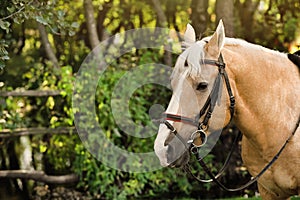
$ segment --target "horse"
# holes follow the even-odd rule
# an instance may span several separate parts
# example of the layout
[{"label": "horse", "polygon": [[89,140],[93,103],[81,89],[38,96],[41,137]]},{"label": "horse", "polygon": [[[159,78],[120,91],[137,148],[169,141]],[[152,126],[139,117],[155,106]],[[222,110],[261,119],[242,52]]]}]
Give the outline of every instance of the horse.
[{"label": "horse", "polygon": [[164,123],[160,124],[154,144],[155,153],[163,167],[181,167],[187,165],[190,159],[189,150],[203,146],[212,133],[227,126],[232,120],[242,134],[241,156],[244,164],[252,176],[259,174],[264,167],[269,164],[267,168],[257,181],[259,191],[262,198],[267,200],[286,199],[293,195],[300,195],[300,133],[299,122],[300,106],[299,102],[300,96],[300,85],[299,68],[288,58],[287,54],[272,50],[259,45],[250,43],[240,39],[226,37],[223,23],[221,20],[212,36],[196,41],[194,28],[189,24],[184,34],[183,44],[186,48],[177,59],[174,69],[170,78],[173,95],[164,114]]}]

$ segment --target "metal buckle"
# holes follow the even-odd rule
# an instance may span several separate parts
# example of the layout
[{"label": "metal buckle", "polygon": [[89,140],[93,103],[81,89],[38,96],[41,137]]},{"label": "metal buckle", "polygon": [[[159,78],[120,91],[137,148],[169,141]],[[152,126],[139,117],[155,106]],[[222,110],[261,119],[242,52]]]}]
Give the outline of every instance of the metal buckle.
[{"label": "metal buckle", "polygon": [[[187,141],[188,144],[192,144],[193,146],[197,148],[201,147],[205,145],[207,141],[207,136],[205,132],[204,131],[204,130],[199,129],[192,133],[191,138],[191,139]],[[202,141],[202,144],[198,145],[194,143],[195,139],[199,138],[199,136]]]},{"label": "metal buckle", "polygon": [[204,125],[204,123],[202,123],[198,126],[198,130],[200,130],[204,131],[208,130],[208,125]]}]

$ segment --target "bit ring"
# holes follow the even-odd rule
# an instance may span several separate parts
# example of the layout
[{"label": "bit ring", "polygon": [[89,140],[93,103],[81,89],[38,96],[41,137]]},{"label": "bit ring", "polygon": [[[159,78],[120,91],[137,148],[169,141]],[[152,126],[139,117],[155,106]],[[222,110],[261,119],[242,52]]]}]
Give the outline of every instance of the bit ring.
[{"label": "bit ring", "polygon": [[[193,144],[195,148],[196,147],[198,148],[203,146],[205,145],[207,141],[207,137],[206,133],[202,130],[196,130],[196,131],[192,133],[191,138],[188,142],[189,143]],[[194,140],[197,138],[199,137],[201,138],[202,144],[198,145],[197,146],[194,142]]]}]

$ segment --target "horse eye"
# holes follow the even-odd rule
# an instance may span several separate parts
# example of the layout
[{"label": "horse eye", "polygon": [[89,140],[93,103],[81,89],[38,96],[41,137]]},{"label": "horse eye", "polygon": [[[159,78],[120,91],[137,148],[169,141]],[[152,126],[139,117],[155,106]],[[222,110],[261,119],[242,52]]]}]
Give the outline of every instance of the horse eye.
[{"label": "horse eye", "polygon": [[197,88],[196,89],[200,91],[206,90],[208,86],[208,83],[206,82],[200,82],[197,86]]}]

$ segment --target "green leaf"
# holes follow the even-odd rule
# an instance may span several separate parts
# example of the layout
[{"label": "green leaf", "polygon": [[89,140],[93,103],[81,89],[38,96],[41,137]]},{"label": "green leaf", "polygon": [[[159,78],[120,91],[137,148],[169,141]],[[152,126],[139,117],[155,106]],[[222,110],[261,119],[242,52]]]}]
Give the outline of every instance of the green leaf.
[{"label": "green leaf", "polygon": [[0,28],[6,31],[7,34],[9,32],[10,22],[6,21],[0,20]]},{"label": "green leaf", "polygon": [[71,27],[75,28],[79,28],[79,23],[77,22],[73,22],[71,25]]},{"label": "green leaf", "polygon": [[9,56],[7,55],[3,55],[5,56],[1,56],[0,59],[3,60],[9,60]]},{"label": "green leaf", "polygon": [[69,31],[68,34],[69,36],[73,36],[77,33],[74,31]]},{"label": "green leaf", "polygon": [[11,13],[15,12],[15,7],[11,6],[13,7],[7,7],[6,9]]},{"label": "green leaf", "polygon": [[48,25],[48,22],[44,17],[40,16],[36,16],[36,20],[40,23],[44,25]]},{"label": "green leaf", "polygon": [[0,60],[0,70],[1,70],[5,67],[5,63],[4,62]]},{"label": "green leaf", "polygon": [[62,19],[65,15],[65,12],[63,10],[59,10],[58,13],[58,18]]}]

